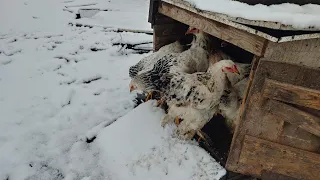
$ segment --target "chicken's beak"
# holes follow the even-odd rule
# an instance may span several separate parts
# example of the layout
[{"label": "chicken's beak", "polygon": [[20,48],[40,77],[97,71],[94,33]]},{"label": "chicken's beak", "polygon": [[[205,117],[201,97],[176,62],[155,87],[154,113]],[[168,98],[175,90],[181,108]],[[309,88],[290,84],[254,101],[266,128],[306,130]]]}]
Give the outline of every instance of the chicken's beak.
[{"label": "chicken's beak", "polygon": [[191,28],[187,28],[189,29],[185,32],[185,35],[190,34],[195,34],[199,33],[199,29],[193,28],[189,27]]},{"label": "chicken's beak", "polygon": [[134,85],[132,84],[130,84],[130,93],[136,89]]},{"label": "chicken's beak", "polygon": [[135,90],[134,86],[130,86],[130,93]]},{"label": "chicken's beak", "polygon": [[238,75],[240,75],[240,73],[236,65],[233,66],[234,72],[235,73]]},{"label": "chicken's beak", "polygon": [[185,33],[185,35],[190,34],[192,33],[191,29],[188,29]]}]

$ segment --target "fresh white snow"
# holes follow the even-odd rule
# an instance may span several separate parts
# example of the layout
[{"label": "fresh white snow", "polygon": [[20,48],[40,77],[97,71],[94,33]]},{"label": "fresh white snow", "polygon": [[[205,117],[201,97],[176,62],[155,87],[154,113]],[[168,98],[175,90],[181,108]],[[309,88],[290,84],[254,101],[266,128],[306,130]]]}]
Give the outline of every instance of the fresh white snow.
[{"label": "fresh white snow", "polygon": [[[127,16],[132,26],[126,27],[135,30],[147,30],[148,0],[93,0],[0,0],[0,169],[0,180],[8,179],[13,180],[52,180],[87,180],[110,179],[128,180],[137,179],[219,179],[226,171],[194,142],[179,141],[171,136],[174,127],[162,128],[159,123],[164,112],[152,106],[152,102],[143,104],[133,110],[135,94],[129,94],[129,83],[128,68],[149,54],[136,54],[134,50],[127,49],[125,44],[136,45],[135,48],[151,49],[152,36],[143,33],[117,32],[119,22],[126,22],[118,19]],[[80,19],[74,19],[79,9],[88,7],[111,10],[110,12],[123,12],[123,16],[101,16],[101,26],[111,28],[92,27],[78,27],[67,24],[73,21],[80,23]],[[107,11],[100,11],[85,20],[95,25],[95,16]]]},{"label": "fresh white snow", "polygon": [[110,172],[111,179],[128,179],[133,180],[150,179],[155,180],[166,179],[171,180],[182,179],[180,180],[189,179],[199,180],[212,179],[218,179],[224,175],[225,171],[206,151],[202,149],[194,142],[186,142],[172,137],[175,127],[169,126],[163,129],[160,124],[160,119],[165,115],[162,109],[153,106],[156,101],[150,101],[141,105],[109,126],[102,130],[97,139],[98,145],[102,150],[100,154],[100,161],[104,162],[108,162],[104,167],[106,172]]},{"label": "fresh white snow", "polygon": [[287,3],[276,5],[272,5],[268,6],[260,4],[254,5],[249,5],[245,3],[240,2],[231,0],[185,0],[193,5],[197,8],[204,10],[211,11],[224,14],[235,17],[239,17],[251,20],[271,21],[275,22],[279,22],[286,25],[290,25],[296,28],[303,28],[314,27],[320,30],[320,6],[313,4],[299,5]]}]

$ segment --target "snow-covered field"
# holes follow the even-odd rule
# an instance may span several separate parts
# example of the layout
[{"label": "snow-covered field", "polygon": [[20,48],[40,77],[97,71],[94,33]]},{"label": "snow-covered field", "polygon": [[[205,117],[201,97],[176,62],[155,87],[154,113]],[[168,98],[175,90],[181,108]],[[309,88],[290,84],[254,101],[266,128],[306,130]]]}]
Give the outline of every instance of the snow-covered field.
[{"label": "snow-covered field", "polygon": [[[64,179],[85,180],[108,179],[124,180],[171,179],[218,179],[226,172],[222,167],[194,142],[179,141],[171,136],[174,126],[163,129],[160,125],[161,118],[164,114],[161,109],[152,106],[152,102],[143,104],[133,110],[135,94],[129,94],[129,83],[128,68],[148,54],[138,54],[133,50],[125,48],[120,44],[130,44],[142,48],[151,48],[152,36],[142,33],[116,32],[117,28],[148,31],[152,30],[147,22],[148,0],[0,0],[0,170],[0,180],[20,180],[24,179],[37,180]],[[75,13],[81,8],[97,8],[102,11],[89,18],[75,19]],[[69,23],[77,23],[90,24],[93,28],[73,26]]]}]

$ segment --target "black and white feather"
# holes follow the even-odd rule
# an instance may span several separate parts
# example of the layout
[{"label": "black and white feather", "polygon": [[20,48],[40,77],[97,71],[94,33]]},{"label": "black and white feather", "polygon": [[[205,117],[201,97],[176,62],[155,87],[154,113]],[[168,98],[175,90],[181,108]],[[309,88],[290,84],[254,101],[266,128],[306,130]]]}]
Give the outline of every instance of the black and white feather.
[{"label": "black and white feather", "polygon": [[133,78],[137,75],[147,71],[151,70],[156,62],[164,56],[171,53],[175,54],[176,53],[180,53],[184,51],[184,46],[178,41],[169,44],[162,47],[157,51],[146,57],[142,59],[135,65],[130,67],[129,70],[129,75],[132,79]]}]

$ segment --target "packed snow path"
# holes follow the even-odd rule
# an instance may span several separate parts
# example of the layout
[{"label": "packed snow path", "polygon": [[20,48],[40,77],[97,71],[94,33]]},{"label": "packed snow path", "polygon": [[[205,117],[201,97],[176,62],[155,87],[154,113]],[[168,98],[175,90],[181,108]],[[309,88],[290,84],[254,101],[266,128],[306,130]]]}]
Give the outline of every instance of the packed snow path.
[{"label": "packed snow path", "polygon": [[[152,47],[152,36],[142,33],[117,32],[117,28],[124,28],[136,30],[150,30],[145,17],[136,18],[142,14],[147,15],[148,0],[130,0],[108,1],[84,1],[16,0],[2,0],[0,4],[0,77],[0,180],[40,179],[45,180],[56,179],[76,180],[117,179],[121,180],[144,179],[219,179],[226,171],[203,150],[193,143],[180,141],[171,137],[172,127],[165,129],[160,128],[160,120],[163,115],[162,109],[152,107],[151,102],[144,104],[133,110],[135,94],[129,94],[129,83],[128,68],[148,54],[141,54]],[[84,6],[100,7],[101,12],[91,18],[75,19],[75,11]],[[117,16],[109,16],[104,14],[113,10],[127,16],[131,24],[126,24],[124,19],[118,21]],[[88,26],[72,25],[76,23],[91,24]]]}]

